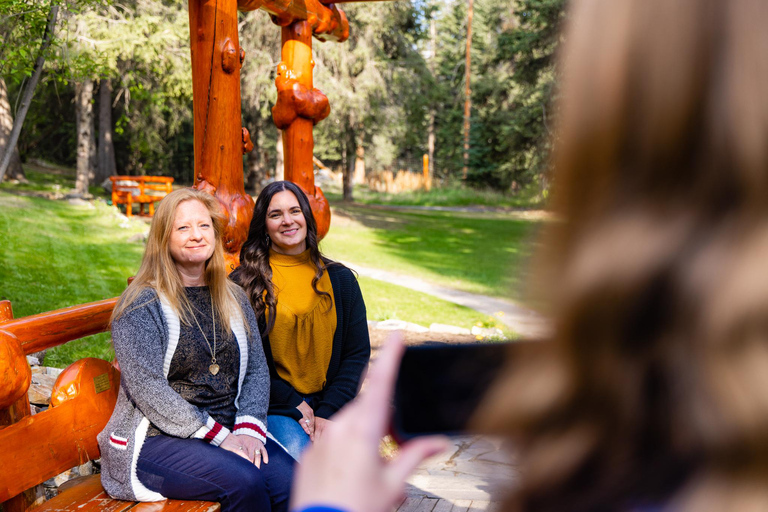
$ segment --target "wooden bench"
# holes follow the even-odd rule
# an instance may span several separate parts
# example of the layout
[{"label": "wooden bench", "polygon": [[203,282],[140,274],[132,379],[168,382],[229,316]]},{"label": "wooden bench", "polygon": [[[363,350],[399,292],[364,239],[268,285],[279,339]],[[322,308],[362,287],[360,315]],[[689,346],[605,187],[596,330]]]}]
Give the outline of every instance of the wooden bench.
[{"label": "wooden bench", "polygon": [[148,216],[154,216],[154,203],[160,200],[172,191],[172,184],[175,178],[163,176],[112,176],[110,179],[112,183],[112,204],[117,205],[122,204],[126,205],[126,216],[131,217],[134,203],[139,205],[139,214],[144,216],[144,204],[148,205]]},{"label": "wooden bench", "polygon": [[35,512],[67,511],[88,512],[94,510],[152,512],[212,512],[220,509],[219,504],[211,502],[174,500],[152,503],[137,503],[111,499],[102,489],[98,474],[64,483],[59,495],[42,504],[41,483],[69,469],[100,457],[96,436],[105,427],[115,405],[120,380],[119,371],[110,363],[101,359],[87,358],[75,362],[60,374],[53,388],[49,409],[31,416],[27,393],[31,380],[31,371],[25,355],[108,330],[108,321],[117,299],[109,299],[13,320],[10,301],[0,301],[0,499],[4,512],[24,512],[34,508]]}]

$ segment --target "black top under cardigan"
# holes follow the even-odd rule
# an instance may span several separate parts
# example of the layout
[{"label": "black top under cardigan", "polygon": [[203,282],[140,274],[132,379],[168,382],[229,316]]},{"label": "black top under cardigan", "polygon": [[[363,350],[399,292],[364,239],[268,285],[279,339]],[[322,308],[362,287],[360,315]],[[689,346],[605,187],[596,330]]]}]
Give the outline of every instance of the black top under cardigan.
[{"label": "black top under cardigan", "polygon": [[[327,269],[331,281],[337,318],[337,326],[334,334],[332,352],[326,375],[326,385],[321,391],[306,397],[316,416],[327,419],[356,396],[362,374],[370,359],[370,343],[365,306],[356,277],[351,270],[341,264],[332,264]],[[268,335],[261,337],[269,369],[271,382],[270,401],[268,414],[288,416],[300,421],[302,416],[297,407],[305,397],[297,392],[291,385],[277,374],[272,354]],[[242,267],[238,267],[230,276],[236,283],[241,283],[240,276]],[[265,318],[262,314],[259,322],[262,332],[265,327]]]}]

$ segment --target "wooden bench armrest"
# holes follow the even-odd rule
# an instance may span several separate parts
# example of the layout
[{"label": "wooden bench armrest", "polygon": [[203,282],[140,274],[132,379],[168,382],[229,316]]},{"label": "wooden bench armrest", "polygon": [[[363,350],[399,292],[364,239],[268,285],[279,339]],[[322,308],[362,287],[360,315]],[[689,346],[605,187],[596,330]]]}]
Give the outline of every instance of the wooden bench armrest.
[{"label": "wooden bench armrest", "polygon": [[96,436],[104,428],[110,417],[116,400],[119,386],[119,373],[109,362],[94,358],[87,358],[75,362],[61,373],[53,388],[51,406],[48,410],[24,418],[20,421],[0,430],[0,464],[3,476],[0,480],[0,502],[5,501],[36,485],[62,472],[100,456]]}]

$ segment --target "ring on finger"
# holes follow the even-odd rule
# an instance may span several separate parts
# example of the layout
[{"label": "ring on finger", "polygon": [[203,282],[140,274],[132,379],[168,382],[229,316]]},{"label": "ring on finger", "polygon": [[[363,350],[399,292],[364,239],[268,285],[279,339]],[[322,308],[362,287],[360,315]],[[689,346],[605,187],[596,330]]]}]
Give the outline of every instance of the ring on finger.
[{"label": "ring on finger", "polygon": [[311,423],[309,419],[305,419],[304,422],[308,425]]}]

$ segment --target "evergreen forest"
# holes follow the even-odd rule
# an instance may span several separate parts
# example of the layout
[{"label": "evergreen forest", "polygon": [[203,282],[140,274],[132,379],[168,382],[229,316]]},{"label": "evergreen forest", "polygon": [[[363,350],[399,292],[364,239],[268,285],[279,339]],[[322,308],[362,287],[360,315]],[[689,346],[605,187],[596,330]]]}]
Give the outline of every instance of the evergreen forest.
[{"label": "evergreen forest", "polygon": [[[421,173],[423,154],[431,155],[430,169],[438,183],[463,185],[513,194],[533,190],[546,194],[548,156],[553,142],[550,136],[557,82],[553,65],[564,15],[563,0],[406,0],[387,2],[351,3],[341,5],[350,22],[350,39],[342,44],[313,41],[315,86],[329,97],[332,114],[315,127],[315,157],[328,168],[349,173],[362,164],[367,172],[408,170]],[[113,174],[173,176],[179,184],[192,183],[193,135],[189,21],[186,2],[179,0],[0,0],[0,174],[9,179],[24,180],[23,162],[38,160],[77,168],[78,190],[84,192]],[[270,117],[276,97],[274,82],[280,55],[280,30],[263,10],[239,14],[240,45],[247,52],[241,75],[243,125],[249,129],[255,148],[243,159],[247,187],[255,192],[264,179],[279,173],[280,152],[279,134]],[[471,99],[468,161],[464,155],[464,120],[468,74]],[[469,18],[472,37],[467,41]]]}]

